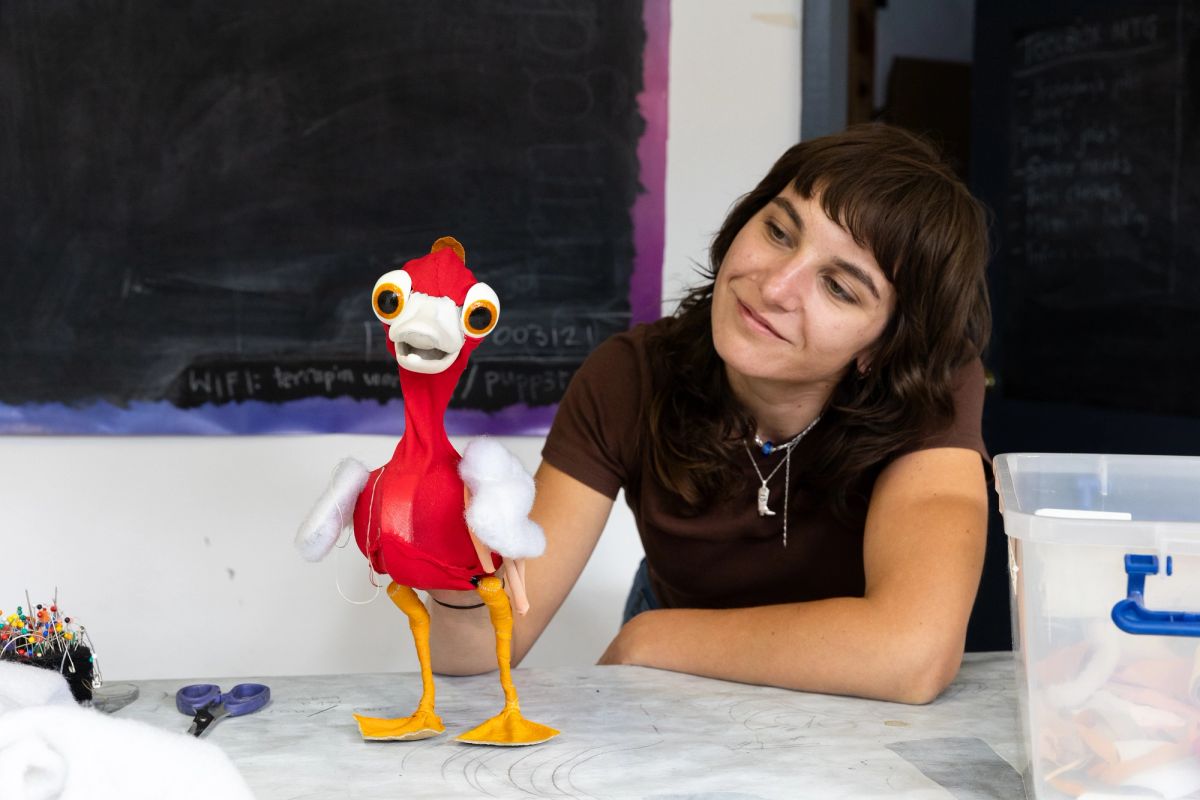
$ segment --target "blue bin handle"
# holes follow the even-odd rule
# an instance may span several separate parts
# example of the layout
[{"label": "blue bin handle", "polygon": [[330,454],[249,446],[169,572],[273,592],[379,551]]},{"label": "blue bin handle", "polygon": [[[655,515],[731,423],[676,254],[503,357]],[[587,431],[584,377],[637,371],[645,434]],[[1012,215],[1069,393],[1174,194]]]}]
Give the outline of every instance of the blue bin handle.
[{"label": "blue bin handle", "polygon": [[[1157,575],[1159,571],[1159,558],[1153,555],[1128,554],[1124,557],[1126,571],[1128,575],[1127,597],[1114,605],[1111,614],[1114,624],[1123,631],[1131,634],[1200,637],[1200,613],[1148,610],[1144,604],[1144,588],[1146,575]],[[1168,556],[1166,560],[1166,575],[1171,576],[1173,569],[1172,559]]]}]

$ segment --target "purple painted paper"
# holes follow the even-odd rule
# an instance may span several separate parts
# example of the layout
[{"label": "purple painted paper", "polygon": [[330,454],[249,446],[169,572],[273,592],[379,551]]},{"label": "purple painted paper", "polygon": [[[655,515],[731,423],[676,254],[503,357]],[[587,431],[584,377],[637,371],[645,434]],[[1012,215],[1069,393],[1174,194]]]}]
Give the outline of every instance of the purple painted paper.
[{"label": "purple painted paper", "polygon": [[[251,401],[183,410],[166,403],[134,403],[124,409],[102,401],[78,410],[59,404],[0,406],[0,430],[13,435],[161,435],[300,434],[316,432],[399,435],[403,433],[403,403],[399,398],[384,404],[347,398],[313,398],[289,402],[283,411],[280,405]],[[547,431],[556,407],[515,405],[494,413],[452,408],[446,415],[447,431],[453,435],[503,434],[508,435],[536,435]]]},{"label": "purple painted paper", "polygon": [[644,191],[635,202],[633,212],[636,249],[630,299],[633,323],[650,322],[661,317],[662,278],[665,237],[665,214],[668,64],[669,4],[668,0],[646,0],[642,11],[647,38],[643,64],[643,90],[639,96],[639,108],[647,126],[639,143],[638,157]]}]

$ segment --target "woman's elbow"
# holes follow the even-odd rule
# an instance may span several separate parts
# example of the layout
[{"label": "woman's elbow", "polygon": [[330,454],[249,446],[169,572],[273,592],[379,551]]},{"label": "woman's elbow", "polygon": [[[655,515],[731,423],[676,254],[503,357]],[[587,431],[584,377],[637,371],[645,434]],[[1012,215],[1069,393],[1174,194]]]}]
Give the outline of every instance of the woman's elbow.
[{"label": "woman's elbow", "polygon": [[963,649],[960,643],[956,645],[942,645],[917,649],[912,658],[901,660],[893,676],[891,701],[913,705],[925,705],[937,699],[954,680],[962,663]]},{"label": "woman's elbow", "polygon": [[[497,654],[494,646],[490,642],[485,646],[471,646],[479,643],[460,642],[452,644],[448,642],[435,640],[431,648],[431,670],[435,675],[455,677],[466,677],[494,672],[498,670]],[[526,649],[518,649],[514,646],[510,659],[510,666],[514,669],[518,667],[526,654]]]},{"label": "woman's elbow", "polygon": [[496,663],[487,664],[483,663],[474,664],[461,662],[441,663],[433,662],[432,671],[436,676],[457,677],[467,677],[484,674],[497,669]]},{"label": "woman's elbow", "polygon": [[497,662],[493,651],[470,647],[460,643],[456,645],[435,641],[432,646],[431,669],[435,675],[443,676],[462,677],[484,674],[497,669]]}]

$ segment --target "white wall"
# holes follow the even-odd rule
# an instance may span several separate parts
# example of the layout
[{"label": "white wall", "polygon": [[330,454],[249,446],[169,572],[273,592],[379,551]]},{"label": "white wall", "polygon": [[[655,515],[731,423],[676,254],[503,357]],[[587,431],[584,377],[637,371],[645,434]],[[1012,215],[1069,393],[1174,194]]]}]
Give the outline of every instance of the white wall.
[{"label": "white wall", "polygon": [[[404,617],[382,596],[369,606],[354,606],[340,599],[335,579],[352,599],[369,598],[365,562],[353,545],[317,565],[302,562],[291,546],[294,529],[325,485],[336,461],[349,454],[374,467],[391,456],[392,437],[306,436],[299,437],[143,438],[0,438],[0,607],[7,613],[24,604],[26,588],[36,604],[49,599],[57,586],[62,607],[89,628],[106,679],[174,678],[410,670],[417,665]],[[800,0],[674,0],[672,10],[664,309],[692,279],[690,260],[704,262],[707,243],[733,199],[750,188],[799,132]],[[617,631],[624,598],[641,551],[629,510],[620,502],[579,584],[525,663],[532,666],[592,663]],[[542,439],[525,437],[503,440],[532,471],[537,465]]]}]

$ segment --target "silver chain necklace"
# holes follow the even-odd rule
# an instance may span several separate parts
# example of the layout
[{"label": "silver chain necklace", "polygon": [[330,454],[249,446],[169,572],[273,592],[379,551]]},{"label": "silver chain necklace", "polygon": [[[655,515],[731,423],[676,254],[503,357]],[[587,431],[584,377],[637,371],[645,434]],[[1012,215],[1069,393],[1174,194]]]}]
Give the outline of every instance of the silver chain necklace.
[{"label": "silver chain necklace", "polygon": [[[785,498],[782,540],[783,546],[787,546],[788,509],[790,489],[790,459],[794,446],[805,437],[820,420],[822,415],[818,415],[810,424],[787,443],[771,449],[770,453],[780,449],[785,451],[784,458],[765,478],[759,468],[748,443],[743,439],[744,447],[761,484],[757,492],[757,510],[760,517],[774,516],[775,512],[769,508],[768,503],[770,495],[768,484],[781,467],[785,468]],[[756,442],[760,440],[756,437]]]}]

